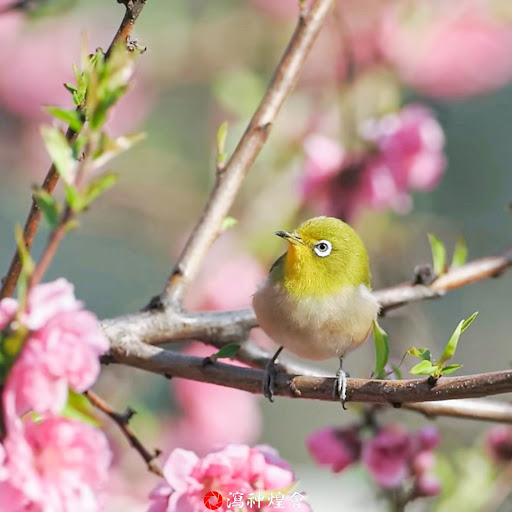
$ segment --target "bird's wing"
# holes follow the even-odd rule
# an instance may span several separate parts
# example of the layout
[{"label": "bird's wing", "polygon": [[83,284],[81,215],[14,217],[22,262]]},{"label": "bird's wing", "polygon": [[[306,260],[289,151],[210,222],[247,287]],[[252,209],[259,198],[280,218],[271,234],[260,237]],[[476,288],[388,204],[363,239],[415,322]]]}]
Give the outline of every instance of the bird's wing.
[{"label": "bird's wing", "polygon": [[273,282],[277,282],[282,280],[282,276],[285,258],[286,257],[286,253],[285,253],[279,257],[272,265],[270,268],[269,273],[269,277]]}]

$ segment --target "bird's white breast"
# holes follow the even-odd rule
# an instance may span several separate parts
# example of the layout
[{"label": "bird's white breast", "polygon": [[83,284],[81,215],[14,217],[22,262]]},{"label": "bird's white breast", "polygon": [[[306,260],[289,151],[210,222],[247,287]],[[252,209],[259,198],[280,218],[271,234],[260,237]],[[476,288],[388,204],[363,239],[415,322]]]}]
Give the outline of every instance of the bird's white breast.
[{"label": "bird's white breast", "polygon": [[367,339],[371,330],[373,321],[378,316],[379,304],[369,289],[364,285],[345,288],[335,295],[323,298],[306,298],[294,299],[280,284],[272,283],[268,278],[253,296],[253,304],[260,326],[274,341],[300,357],[315,360],[320,360],[341,356],[355,349]]}]

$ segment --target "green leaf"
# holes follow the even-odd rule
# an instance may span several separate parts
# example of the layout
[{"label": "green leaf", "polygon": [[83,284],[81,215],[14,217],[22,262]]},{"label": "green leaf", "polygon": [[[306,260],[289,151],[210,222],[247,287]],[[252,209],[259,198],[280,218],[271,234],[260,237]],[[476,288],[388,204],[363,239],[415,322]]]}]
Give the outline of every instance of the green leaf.
[{"label": "green leaf", "polygon": [[104,134],[101,139],[100,147],[97,153],[94,157],[94,169],[98,169],[120,154],[132,148],[137,143],[146,138],[146,133],[137,133],[118,137],[115,139],[111,139]]},{"label": "green leaf", "polygon": [[89,424],[95,427],[100,427],[101,425],[96,416],[93,407],[87,398],[83,395],[69,390],[68,400],[61,413],[61,415],[67,418],[81,421]]},{"label": "green leaf", "polygon": [[393,364],[391,366],[392,370],[395,375],[397,379],[402,380],[403,378],[403,374],[399,367]]},{"label": "green leaf", "polygon": [[42,211],[45,218],[51,228],[55,228],[59,222],[60,207],[55,198],[44,189],[39,189],[34,192],[33,197],[41,211]]},{"label": "green leaf", "polygon": [[436,372],[437,367],[427,360],[423,360],[410,369],[409,373],[412,375],[431,375]]},{"label": "green leaf", "polygon": [[389,356],[389,339],[387,334],[380,326],[375,320],[373,323],[373,328],[375,351],[375,365],[374,370],[372,374],[377,378],[381,378],[388,360]]},{"label": "green leaf", "polygon": [[227,121],[224,121],[220,126],[217,133],[217,166],[223,165],[227,159],[227,154],[225,150],[225,145],[227,136],[228,126]]},{"label": "green leaf", "polygon": [[80,111],[76,110],[71,110],[63,109],[56,107],[48,106],[44,108],[53,116],[66,122],[73,131],[77,132],[82,129],[84,120]]},{"label": "green leaf", "polygon": [[474,321],[478,314],[478,312],[474,312],[468,319],[464,321],[462,327],[461,332],[464,332],[471,324]]},{"label": "green leaf", "polygon": [[437,364],[442,364],[452,358],[456,351],[459,339],[461,335],[471,324],[477,316],[478,312],[474,312],[467,320],[461,320],[455,329],[445,347]]},{"label": "green leaf", "polygon": [[221,227],[222,231],[232,228],[237,225],[238,222],[236,218],[229,216],[228,216],[223,219]]},{"label": "green leaf", "polygon": [[220,358],[233,358],[233,357],[237,352],[240,348],[240,344],[230,343],[219,349],[216,353],[209,357],[213,361],[214,361]]},{"label": "green leaf", "polygon": [[464,238],[460,237],[457,241],[455,246],[451,264],[452,268],[458,267],[464,264],[467,260],[468,250],[466,242]]},{"label": "green leaf", "polygon": [[19,253],[23,272],[27,275],[31,275],[35,267],[35,266],[29,251],[26,246],[23,234],[23,230],[20,225],[16,225],[15,230],[15,238]]},{"label": "green leaf", "polygon": [[433,234],[429,233],[428,236],[431,248],[433,264],[434,275],[437,277],[443,274],[445,270],[446,260],[446,249],[442,242]]},{"label": "green leaf", "polygon": [[411,356],[425,360],[431,360],[431,353],[429,349],[425,348],[421,348],[411,347],[411,348],[407,350],[407,354],[411,355]]},{"label": "green leaf", "polygon": [[41,131],[47,151],[51,158],[54,164],[56,169],[65,182],[70,183],[73,181],[77,162],[73,157],[73,152],[64,134],[57,127],[42,126]]},{"label": "green leaf", "polygon": [[64,87],[71,93],[72,93],[72,95],[76,94],[77,90],[77,89],[73,84],[67,83],[63,83]]},{"label": "green leaf", "polygon": [[103,193],[117,183],[119,176],[115,173],[107,172],[90,181],[86,186],[83,191],[84,201],[85,206],[88,206]]},{"label": "green leaf", "polygon": [[446,375],[453,373],[457,370],[463,366],[460,364],[450,364],[452,365],[448,365],[442,368],[440,371],[441,374]]},{"label": "green leaf", "polygon": [[64,183],[65,191],[66,202],[73,212],[78,213],[84,209],[86,205],[83,197],[78,189],[72,184]]}]

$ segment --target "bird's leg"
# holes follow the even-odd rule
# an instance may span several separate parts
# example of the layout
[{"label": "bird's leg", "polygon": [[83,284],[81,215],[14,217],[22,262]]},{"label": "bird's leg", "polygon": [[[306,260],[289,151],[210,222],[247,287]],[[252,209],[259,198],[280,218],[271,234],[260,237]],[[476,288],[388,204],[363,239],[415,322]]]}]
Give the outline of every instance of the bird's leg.
[{"label": "bird's leg", "polygon": [[275,383],[275,379],[277,371],[276,367],[275,362],[284,347],[281,345],[274,355],[268,362],[265,367],[265,372],[263,380],[263,393],[266,398],[271,402],[273,402],[273,396]]},{"label": "bird's leg", "polygon": [[339,397],[341,403],[344,410],[347,409],[345,405],[346,401],[346,397],[347,383],[348,373],[344,371],[343,366],[343,356],[340,356],[339,360],[340,364],[339,368],[336,374],[336,378],[333,393],[335,398]]}]

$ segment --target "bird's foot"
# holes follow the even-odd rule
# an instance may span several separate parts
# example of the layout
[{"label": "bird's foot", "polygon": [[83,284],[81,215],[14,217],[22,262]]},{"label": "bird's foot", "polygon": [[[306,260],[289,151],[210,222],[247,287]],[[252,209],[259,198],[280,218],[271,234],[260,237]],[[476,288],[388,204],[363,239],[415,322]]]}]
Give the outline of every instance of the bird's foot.
[{"label": "bird's foot", "polygon": [[346,404],[347,392],[347,381],[349,374],[342,369],[341,365],[336,374],[336,380],[335,380],[333,393],[334,397],[339,399],[344,410],[347,410]]},{"label": "bird's foot", "polygon": [[283,347],[280,347],[271,359],[267,363],[265,367],[263,381],[263,395],[271,402],[275,401],[273,399],[275,387],[275,382],[276,376],[279,371],[275,362],[281,351],[282,351]]}]

